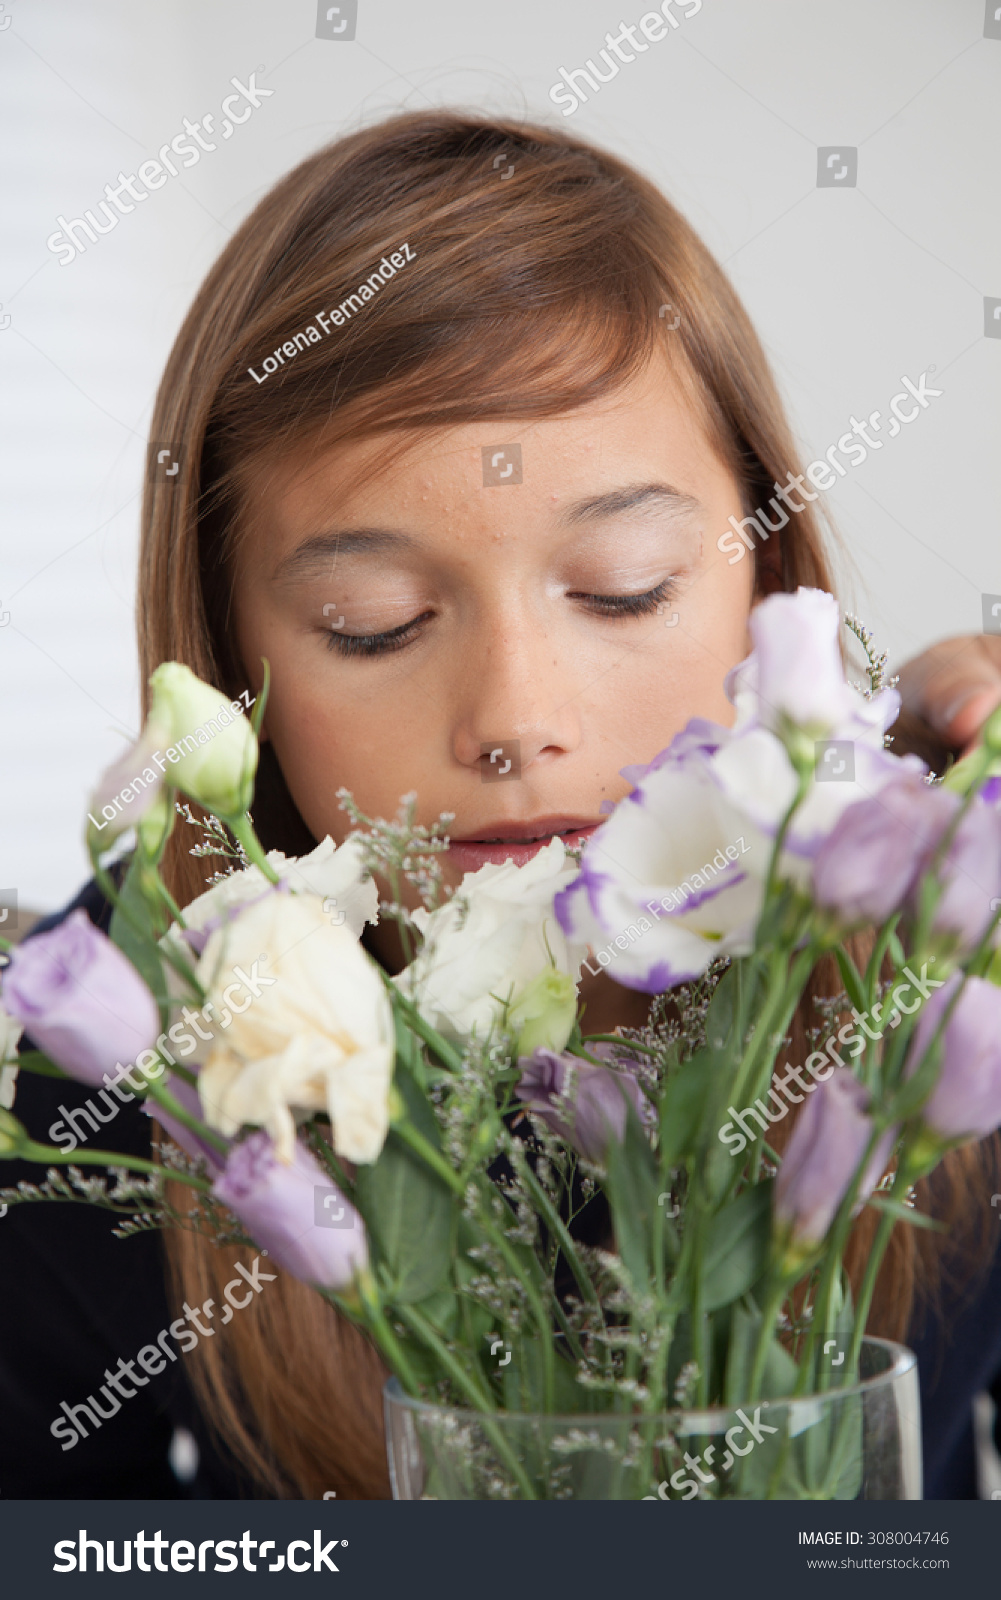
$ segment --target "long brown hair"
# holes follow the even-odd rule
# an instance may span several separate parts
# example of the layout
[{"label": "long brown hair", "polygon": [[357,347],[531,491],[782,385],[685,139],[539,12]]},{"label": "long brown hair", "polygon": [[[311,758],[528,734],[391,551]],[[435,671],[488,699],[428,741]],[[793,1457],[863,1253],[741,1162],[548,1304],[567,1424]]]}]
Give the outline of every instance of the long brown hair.
[{"label": "long brown hair", "polygon": [[[670,202],[626,163],[556,129],[448,112],[405,114],[340,140],[304,161],[268,193],[231,240],[210,273],[179,333],[158,394],[150,439],[181,454],[181,472],[146,485],[138,606],[143,679],[162,661],[174,658],[234,696],[249,685],[231,642],[229,573],[239,545],[246,468],[313,437],[318,448],[393,430],[431,430],[486,417],[557,416],[613,392],[661,347],[699,410],[713,447],[740,484],[746,512],[762,504],[801,466],[764,353],[739,300],[713,257]],[[272,1495],[374,1498],[388,1494],[380,1412],[381,1365],[365,1339],[304,1286],[282,1275],[219,1340],[201,1341],[194,1371],[206,1412],[227,1444]],[[757,591],[832,586],[814,505],[755,552]],[[313,844],[267,744],[263,751],[254,818],[265,846],[299,854]],[[203,1300],[231,1277],[233,1254],[186,1232],[167,1236],[178,1299]],[[879,1325],[898,1334],[906,1325],[921,1264],[930,1267],[935,1251],[899,1228],[882,1279]],[[262,376],[262,361],[358,288],[403,246],[406,263],[351,317]],[[180,827],[171,842],[166,875],[181,905],[204,888],[203,871]],[[978,1170],[975,1152],[951,1161],[951,1207],[958,1210]],[[872,1236],[864,1215],[852,1250],[856,1270]]]}]

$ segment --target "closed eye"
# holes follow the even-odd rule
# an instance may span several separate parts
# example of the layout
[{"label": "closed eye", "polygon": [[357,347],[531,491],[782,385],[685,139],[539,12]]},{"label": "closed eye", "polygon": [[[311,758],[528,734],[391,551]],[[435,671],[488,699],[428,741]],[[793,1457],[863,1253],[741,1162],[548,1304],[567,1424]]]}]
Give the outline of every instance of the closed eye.
[{"label": "closed eye", "polygon": [[672,577],[664,580],[652,590],[639,594],[618,595],[571,593],[566,597],[581,602],[599,615],[612,618],[623,618],[634,617],[656,612],[657,608],[672,599],[676,590],[676,580]]},{"label": "closed eye", "polygon": [[346,657],[357,656],[374,656],[392,653],[405,647],[415,639],[422,625],[434,616],[433,611],[428,611],[396,628],[385,632],[360,635],[345,634],[337,630],[330,630],[326,635],[328,648]]}]

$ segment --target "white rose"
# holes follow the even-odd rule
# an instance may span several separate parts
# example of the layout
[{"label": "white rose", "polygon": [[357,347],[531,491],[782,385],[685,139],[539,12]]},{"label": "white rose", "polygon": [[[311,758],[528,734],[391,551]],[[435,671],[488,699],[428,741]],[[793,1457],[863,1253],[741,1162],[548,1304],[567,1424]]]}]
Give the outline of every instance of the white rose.
[{"label": "white rose", "polygon": [[524,866],[489,864],[466,876],[452,900],[433,912],[418,910],[412,915],[426,943],[414,962],[395,980],[404,994],[416,1002],[427,1021],[447,1038],[458,1043],[472,1034],[484,1039],[537,978],[552,967],[578,981],[585,945],[567,941],[553,910],[554,895],[569,884],[577,872],[560,839],[555,838]]},{"label": "white rose", "polygon": [[334,1150],[348,1161],[367,1163],[377,1160],[388,1129],[388,1098],[396,1049],[392,1012],[381,974],[346,926],[333,926],[318,897],[308,894],[272,893],[248,907],[209,937],[197,969],[217,1016],[226,1004],[222,991],[232,984],[237,966],[244,975],[245,1006],[213,1039],[199,1078],[199,1092],[210,1124],[232,1137],[243,1124],[259,1125],[270,1133],[283,1160],[293,1159],[296,1114],[325,1110],[331,1118]]},{"label": "white rose", "polygon": [[18,1069],[17,1062],[17,1046],[24,1028],[0,1006],[0,1108],[10,1110],[13,1106]]}]

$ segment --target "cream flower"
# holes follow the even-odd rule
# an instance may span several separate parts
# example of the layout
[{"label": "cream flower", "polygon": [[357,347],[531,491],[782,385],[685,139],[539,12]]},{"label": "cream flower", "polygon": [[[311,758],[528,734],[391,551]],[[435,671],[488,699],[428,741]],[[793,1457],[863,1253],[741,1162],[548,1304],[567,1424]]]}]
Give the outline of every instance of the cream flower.
[{"label": "cream flower", "polygon": [[12,1017],[0,1005],[0,1107],[10,1110],[13,1105],[18,1072],[17,1057],[17,1046],[24,1027]]},{"label": "cream flower", "polygon": [[[211,934],[199,962],[198,973],[217,1016],[227,1002],[238,1014],[212,1039],[199,1079],[199,1092],[210,1124],[229,1137],[246,1123],[266,1128],[284,1161],[293,1159],[296,1115],[325,1110],[331,1118],[334,1150],[347,1160],[368,1164],[377,1160],[388,1130],[388,1103],[395,1049],[392,1012],[381,975],[347,926],[335,926],[315,895],[270,892]],[[232,987],[234,978],[244,986],[243,1010],[236,1009]]]},{"label": "cream flower", "polygon": [[[272,850],[267,859],[294,894],[311,894],[329,903],[326,914],[333,926],[345,926],[358,938],[367,922],[378,922],[378,892],[374,879],[363,877],[364,865],[360,843],[352,836],[337,848],[328,835],[312,852],[297,859]],[[194,937],[187,942],[198,949],[198,934],[209,934],[236,911],[272,892],[272,886],[256,865],[226,876],[183,909],[186,928]],[[183,938],[176,924],[170,931],[173,938]]]},{"label": "cream flower", "polygon": [[489,863],[474,873],[467,873],[453,899],[433,912],[418,910],[412,915],[426,942],[415,961],[395,980],[406,997],[415,1000],[426,1019],[446,1037],[458,1043],[474,1033],[482,1039],[505,1020],[535,980],[553,968],[577,981],[586,946],[566,939],[553,910],[554,895],[569,884],[577,872],[560,839],[555,838],[522,867]]}]

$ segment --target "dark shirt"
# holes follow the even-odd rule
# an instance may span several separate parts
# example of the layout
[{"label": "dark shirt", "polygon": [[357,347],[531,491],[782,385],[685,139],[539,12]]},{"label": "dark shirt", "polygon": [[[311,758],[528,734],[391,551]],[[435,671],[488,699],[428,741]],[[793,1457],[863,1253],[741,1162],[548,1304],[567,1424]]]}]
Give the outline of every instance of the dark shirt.
[{"label": "dark shirt", "polygon": [[[118,1240],[111,1231],[119,1224],[113,1214],[84,1203],[35,1202],[10,1206],[0,1222],[0,1491],[5,1498],[234,1498],[254,1495],[253,1487],[225,1464],[212,1445],[187,1380],[183,1354],[157,1376],[147,1376],[134,1357],[170,1325],[162,1235],[153,1231]],[[36,1139],[49,1144],[68,1143],[62,1127],[47,1131],[93,1099],[106,1112],[95,1089],[23,1071],[18,1077],[14,1113]],[[86,1117],[75,1117],[89,1147],[151,1157],[151,1122],[136,1102],[126,1102],[106,1127],[92,1133]],[[182,1484],[170,1469],[168,1454],[176,1428],[193,1433],[199,1449],[199,1469],[195,1480]],[[91,882],[68,908],[36,924],[30,937],[51,927],[79,906],[106,932],[110,908]],[[84,1411],[76,1414],[87,1436],[64,1450],[72,1430],[61,1404],[76,1408],[93,1393],[106,1416],[95,1428]],[[0,1161],[0,1188],[44,1181],[44,1169],[23,1161]],[[107,1383],[106,1372],[117,1375],[121,1359],[133,1363],[136,1380],[121,1376],[119,1391]],[[86,1175],[103,1175],[103,1168],[83,1167]],[[49,1430],[63,1418],[58,1438]]]},{"label": "dark shirt", "polygon": [[[4,1498],[252,1498],[254,1486],[215,1451],[188,1384],[183,1356],[147,1382],[111,1417],[88,1435],[65,1452],[50,1425],[100,1387],[107,1369],[113,1372],[170,1325],[161,1234],[155,1232],[116,1240],[112,1215],[85,1204],[36,1203],[10,1207],[0,1226],[0,1484]],[[978,1391],[991,1390],[1001,1406],[1001,1256],[998,1251],[965,1300],[942,1313],[924,1313],[907,1339],[919,1359],[926,1499],[977,1499],[971,1400]],[[94,1089],[25,1072],[18,1079],[15,1112],[36,1139],[58,1144],[62,1131],[50,1137],[49,1128],[95,1095]],[[87,1130],[89,1145],[150,1157],[150,1121],[136,1104],[123,1104],[103,1137]],[[200,1451],[200,1471],[192,1483],[181,1485],[167,1464],[170,1441],[177,1427],[193,1432]],[[79,905],[106,931],[109,907],[92,882],[69,907],[37,924],[31,934],[45,931]],[[36,1165],[0,1162],[0,1187],[41,1181],[43,1173]]]}]

